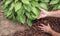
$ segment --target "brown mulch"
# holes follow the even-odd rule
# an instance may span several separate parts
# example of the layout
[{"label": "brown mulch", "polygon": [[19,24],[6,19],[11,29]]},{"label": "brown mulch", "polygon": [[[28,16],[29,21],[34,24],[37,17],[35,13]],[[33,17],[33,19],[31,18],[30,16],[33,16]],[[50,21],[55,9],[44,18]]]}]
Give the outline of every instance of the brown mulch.
[{"label": "brown mulch", "polygon": [[60,18],[52,17],[47,17],[42,19],[36,20],[33,21],[33,26],[29,29],[23,32],[19,32],[19,31],[14,34],[14,36],[53,36],[50,34],[45,32],[41,32],[43,31],[37,26],[42,26],[39,24],[43,23],[41,24],[47,25],[49,23],[52,29],[57,32],[60,33]]}]

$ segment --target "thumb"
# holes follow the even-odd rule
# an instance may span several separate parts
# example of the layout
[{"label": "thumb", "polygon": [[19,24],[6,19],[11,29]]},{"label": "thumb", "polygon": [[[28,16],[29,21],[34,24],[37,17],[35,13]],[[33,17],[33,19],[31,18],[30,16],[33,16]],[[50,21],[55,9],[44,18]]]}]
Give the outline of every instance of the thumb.
[{"label": "thumb", "polygon": [[47,11],[41,8],[38,8],[43,12],[47,12]]},{"label": "thumb", "polygon": [[48,26],[50,26],[49,23]]}]

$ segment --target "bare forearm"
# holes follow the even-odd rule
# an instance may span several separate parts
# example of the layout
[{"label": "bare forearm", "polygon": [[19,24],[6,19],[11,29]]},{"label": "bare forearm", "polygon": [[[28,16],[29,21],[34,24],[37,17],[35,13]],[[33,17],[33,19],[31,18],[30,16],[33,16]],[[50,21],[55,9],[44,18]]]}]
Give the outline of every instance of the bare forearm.
[{"label": "bare forearm", "polygon": [[56,31],[51,31],[52,36],[60,36],[60,33],[54,32]]},{"label": "bare forearm", "polygon": [[59,17],[60,19],[60,10],[56,11],[49,11],[49,12],[48,16],[55,17]]}]

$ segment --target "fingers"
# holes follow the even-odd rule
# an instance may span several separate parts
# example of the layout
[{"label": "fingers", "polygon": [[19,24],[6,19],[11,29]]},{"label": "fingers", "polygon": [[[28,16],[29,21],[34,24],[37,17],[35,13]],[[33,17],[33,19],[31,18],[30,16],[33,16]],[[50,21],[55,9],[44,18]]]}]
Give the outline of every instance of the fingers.
[{"label": "fingers", "polygon": [[40,24],[42,25],[37,27],[41,28],[41,30],[45,28],[46,25],[42,24]]},{"label": "fingers", "polygon": [[42,26],[38,26],[40,28],[44,28]]},{"label": "fingers", "polygon": [[41,24],[42,25],[37,27],[43,28],[47,25]]},{"label": "fingers", "polygon": [[49,23],[48,26],[50,26]]},{"label": "fingers", "polygon": [[49,23],[47,26],[43,24],[40,24],[43,26],[39,26],[40,29],[45,32],[50,32],[51,30]]},{"label": "fingers", "polygon": [[[42,29],[40,30],[43,30],[47,27],[45,26],[47,25],[41,24],[41,26],[37,26]],[[49,25],[49,24],[48,23],[48,25]]]},{"label": "fingers", "polygon": [[45,31],[44,27],[40,26],[37,27],[41,28],[41,31],[44,32],[45,32]]},{"label": "fingers", "polygon": [[48,26],[50,26],[49,23]]},{"label": "fingers", "polygon": [[41,24],[42,27],[43,25],[43,27],[47,25]]},{"label": "fingers", "polygon": [[44,17],[44,15],[43,14],[39,14],[41,15],[37,18],[39,19]]}]

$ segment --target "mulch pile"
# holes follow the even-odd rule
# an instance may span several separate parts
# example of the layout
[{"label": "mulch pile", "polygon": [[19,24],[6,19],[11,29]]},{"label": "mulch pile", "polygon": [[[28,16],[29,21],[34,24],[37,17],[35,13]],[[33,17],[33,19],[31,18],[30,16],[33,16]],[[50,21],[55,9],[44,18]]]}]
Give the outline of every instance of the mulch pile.
[{"label": "mulch pile", "polygon": [[60,18],[52,17],[47,17],[42,19],[36,20],[33,21],[33,26],[29,29],[28,29],[23,32],[19,32],[19,31],[14,34],[14,36],[53,36],[50,34],[45,32],[41,32],[43,31],[37,26],[42,26],[40,24],[48,25],[47,24],[49,23],[52,29],[57,32],[60,33]]}]

